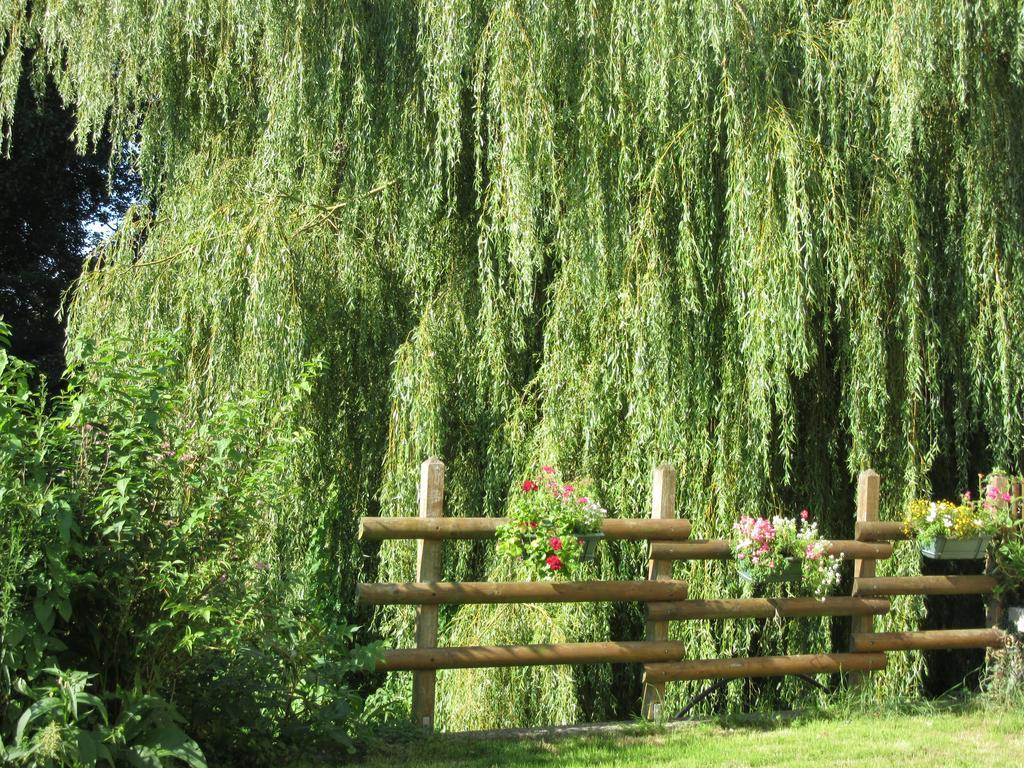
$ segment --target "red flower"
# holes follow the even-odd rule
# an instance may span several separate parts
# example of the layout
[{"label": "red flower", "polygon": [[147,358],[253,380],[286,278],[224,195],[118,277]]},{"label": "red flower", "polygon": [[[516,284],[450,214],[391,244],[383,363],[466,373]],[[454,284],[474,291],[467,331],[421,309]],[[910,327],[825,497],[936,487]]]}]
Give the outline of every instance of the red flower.
[{"label": "red flower", "polygon": [[538,525],[539,524],[535,521],[531,521],[530,523],[530,527],[533,529],[536,529]]},{"label": "red flower", "polygon": [[800,515],[800,516],[803,521],[807,521],[809,517],[809,514],[807,509],[803,509]]},{"label": "red flower", "polygon": [[556,552],[562,550],[562,543],[559,537],[552,537],[549,541],[551,548]]},{"label": "red flower", "polygon": [[546,562],[551,569],[556,571],[561,569],[563,566],[561,559],[556,555],[552,554],[546,558]]},{"label": "red flower", "polygon": [[528,480],[524,481],[522,485],[522,490],[525,492],[532,492],[538,490],[539,487],[537,483],[532,480]]}]

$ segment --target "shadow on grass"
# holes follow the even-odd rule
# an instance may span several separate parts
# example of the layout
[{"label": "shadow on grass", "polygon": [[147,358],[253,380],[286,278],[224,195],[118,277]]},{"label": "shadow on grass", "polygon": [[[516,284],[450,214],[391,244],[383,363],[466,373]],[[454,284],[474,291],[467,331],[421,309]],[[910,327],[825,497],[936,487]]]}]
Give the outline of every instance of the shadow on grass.
[{"label": "shadow on grass", "polygon": [[[518,765],[596,768],[600,766],[637,766],[662,765],[671,756],[674,765],[811,765],[830,758],[834,738],[847,738],[847,750],[860,749],[859,759],[886,759],[882,753],[896,742],[918,739],[913,749],[924,749],[929,738],[906,723],[914,718],[945,720],[936,736],[957,732],[963,724],[947,720],[963,715],[981,729],[978,714],[987,711],[985,703],[975,697],[951,696],[938,700],[880,704],[852,693],[833,698],[827,708],[790,712],[745,713],[687,722],[672,722],[661,725],[638,722],[612,729],[602,726],[510,733],[425,735],[412,729],[395,729],[380,734],[361,762],[366,766],[399,765],[420,768],[444,765],[459,768],[509,767]],[[797,757],[776,764],[775,760],[791,753]],[[887,742],[884,749],[874,743],[873,736]],[[1020,728],[1021,720],[1017,717],[1010,728]],[[995,724],[985,723],[998,735]]]}]

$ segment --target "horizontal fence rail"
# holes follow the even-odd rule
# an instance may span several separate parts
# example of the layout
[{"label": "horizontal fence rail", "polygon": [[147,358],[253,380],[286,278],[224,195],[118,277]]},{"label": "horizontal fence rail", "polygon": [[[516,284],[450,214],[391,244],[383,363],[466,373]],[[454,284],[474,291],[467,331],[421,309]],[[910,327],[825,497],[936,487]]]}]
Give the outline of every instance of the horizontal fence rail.
[{"label": "horizontal fence rail", "polygon": [[999,648],[1004,646],[1006,637],[1000,630],[993,628],[986,629],[956,629],[857,634],[853,636],[852,650],[856,652],[868,652],[976,648]]},{"label": "horizontal fence rail", "polygon": [[648,605],[648,617],[652,620],[687,620],[760,618],[769,619],[778,617],[787,618],[826,616],[855,616],[885,614],[891,609],[890,601],[886,599],[868,599],[852,597],[830,597],[823,599],[798,597],[794,598],[758,598],[703,600],[690,600],[678,602],[653,602]]},{"label": "horizontal fence rail", "polygon": [[645,681],[653,683],[707,679],[731,679],[753,677],[768,677],[801,674],[820,674],[880,670],[886,667],[885,654],[853,653],[801,655],[721,659],[708,659],[649,664],[645,666]]},{"label": "horizontal fence rail", "polygon": [[955,595],[986,594],[995,589],[997,582],[995,578],[987,575],[955,575],[949,576],[936,575],[932,576],[882,577],[855,579],[853,592],[855,596],[871,597],[876,596],[911,595]]},{"label": "horizontal fence rail", "polygon": [[[421,540],[468,539],[487,539],[495,537],[498,527],[508,522],[507,518],[380,517],[361,519],[359,535],[361,539],[372,540],[417,539]],[[684,519],[615,518],[602,520],[601,532],[609,539],[682,541],[690,537],[691,523]]]},{"label": "horizontal fence rail", "polygon": [[412,605],[533,603],[610,602],[685,600],[688,593],[686,581],[678,580],[656,581],[584,581],[492,582],[445,582],[361,584],[357,586],[357,601],[366,605],[399,604]]},{"label": "horizontal fence rail", "polygon": [[676,641],[627,641],[619,642],[564,643],[505,646],[469,646],[439,649],[406,649],[387,651],[377,665],[377,671],[428,670],[546,665],[659,662],[682,659],[686,653],[684,643]]},{"label": "horizontal fence rail", "polygon": [[894,541],[907,540],[913,537],[907,530],[904,523],[898,522],[871,520],[857,522],[855,529],[855,540],[865,542]]},{"label": "horizontal fence rail", "polygon": [[[683,542],[652,542],[650,549],[650,558],[660,560],[724,560],[733,558],[729,540],[690,540]],[[828,543],[827,553],[833,556],[840,556],[848,558],[873,559],[886,559],[892,556],[893,546],[888,543],[865,542],[853,540],[833,540]]]},{"label": "horizontal fence rail", "polygon": [[[359,537],[369,540],[417,540],[416,582],[357,585],[357,600],[365,606],[408,605],[416,607],[416,648],[386,650],[375,666],[380,672],[413,672],[413,720],[424,727],[433,728],[436,670],[584,664],[644,664],[642,712],[646,718],[659,716],[667,682],[844,673],[851,684],[862,683],[867,673],[886,668],[888,652],[1004,647],[1006,636],[993,625],[996,579],[991,575],[877,576],[876,564],[893,556],[894,543],[911,537],[902,522],[879,521],[880,477],[871,469],[858,475],[855,539],[827,541],[827,553],[853,562],[853,595],[809,597],[690,599],[687,581],[673,578],[676,561],[733,560],[728,539],[692,540],[690,522],[676,517],[676,472],[669,464],[653,470],[651,518],[608,519],[601,522],[605,538],[648,542],[648,572],[645,580],[617,581],[448,582],[442,580],[442,541],[493,539],[506,518],[446,518],[443,513],[444,464],[431,458],[421,466],[420,517],[363,518]],[[525,603],[597,603],[602,602],[637,602],[646,604],[645,640],[526,644],[438,648],[438,605]],[[851,616],[849,652],[712,659],[687,659],[684,643],[668,639],[672,621],[754,619],[767,621],[829,616]],[[891,632],[875,632],[874,618],[891,611],[890,595],[988,595],[988,628]]]}]

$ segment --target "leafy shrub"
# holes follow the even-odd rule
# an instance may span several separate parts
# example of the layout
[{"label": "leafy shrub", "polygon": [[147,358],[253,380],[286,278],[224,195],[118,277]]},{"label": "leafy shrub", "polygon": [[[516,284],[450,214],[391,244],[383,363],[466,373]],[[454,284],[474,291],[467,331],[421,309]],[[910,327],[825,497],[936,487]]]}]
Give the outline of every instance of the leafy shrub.
[{"label": "leafy shrub", "polygon": [[996,567],[995,571],[999,579],[999,593],[1005,602],[1024,602],[1024,520],[1015,520],[1002,531],[997,544],[993,551]]},{"label": "leafy shrub", "polygon": [[101,761],[109,764],[160,765],[163,760],[173,758],[196,768],[207,765],[199,746],[180,729],[184,719],[162,698],[129,693],[106,697],[118,704],[118,718],[111,723],[107,704],[99,697],[86,690],[92,676],[83,672],[66,673],[56,669],[47,669],[43,672],[52,678],[34,690],[23,687],[22,692],[34,702],[18,719],[14,736],[15,744],[6,754],[12,763],[37,766],[94,765]]},{"label": "leafy shrub", "polygon": [[991,650],[988,655],[983,683],[983,689],[987,697],[1005,706],[1024,706],[1024,639],[1020,636],[1010,635],[1006,637],[1004,648]]},{"label": "leafy shrub", "polygon": [[374,648],[350,648],[353,629],[307,597],[301,548],[299,473],[310,435],[294,427],[316,371],[306,370],[284,400],[272,406],[262,393],[243,393],[201,415],[185,412],[173,343],[167,342],[141,359],[133,359],[117,344],[71,348],[67,393],[54,401],[30,390],[28,367],[0,350],[0,547],[0,736],[11,760],[63,765],[101,761],[153,765],[173,759],[201,766],[203,754],[182,728],[181,712],[193,736],[216,761],[276,762],[281,753],[351,748],[362,704],[347,682],[353,673],[372,668]]}]

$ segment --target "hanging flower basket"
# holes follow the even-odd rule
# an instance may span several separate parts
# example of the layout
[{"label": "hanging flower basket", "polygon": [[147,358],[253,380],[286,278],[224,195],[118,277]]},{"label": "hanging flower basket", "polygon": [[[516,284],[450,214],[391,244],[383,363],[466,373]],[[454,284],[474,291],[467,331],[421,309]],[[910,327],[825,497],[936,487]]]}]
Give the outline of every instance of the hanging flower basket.
[{"label": "hanging flower basket", "polygon": [[[576,539],[580,547],[578,562],[585,563],[593,562],[595,560],[598,548],[598,544],[605,538],[605,534],[600,532],[594,533],[578,533],[574,532],[570,535]],[[529,560],[531,555],[524,551],[520,558],[524,560]]]},{"label": "hanging flower basket", "polygon": [[545,466],[533,477],[527,479],[510,495],[508,521],[497,529],[498,553],[506,558],[521,560],[534,579],[572,579],[581,565],[594,561],[600,542],[605,538],[601,528],[606,511],[594,497],[585,482],[564,483],[553,467]]},{"label": "hanging flower basket", "polygon": [[930,540],[920,542],[920,548],[923,555],[931,559],[942,560],[960,560],[981,559],[985,558],[988,545],[991,539],[991,535],[984,535],[962,538],[949,538],[939,535]]},{"label": "hanging flower basket", "polygon": [[745,564],[740,564],[737,569],[739,575],[743,580],[753,583],[799,583],[802,579],[802,559],[794,557],[785,558],[785,565],[771,573],[766,575],[755,575],[754,570]]},{"label": "hanging flower basket", "polygon": [[596,556],[599,543],[605,538],[605,534],[601,532],[588,532],[575,534],[582,549],[580,556],[580,562],[593,562]]},{"label": "hanging flower basket", "polygon": [[983,483],[979,498],[975,499],[969,491],[963,493],[959,501],[916,499],[910,502],[904,524],[906,532],[916,540],[923,555],[935,560],[972,560],[984,558],[993,534],[999,530],[1008,505],[1015,501],[1010,493],[1002,489],[995,475],[991,475]]},{"label": "hanging flower basket", "polygon": [[808,510],[803,510],[797,519],[776,515],[770,518],[743,516],[734,525],[730,545],[739,578],[754,586],[768,583],[796,585],[787,589],[791,593],[804,593],[823,598],[839,583],[840,557],[829,555],[829,543],[818,535],[817,523],[811,522]]}]

